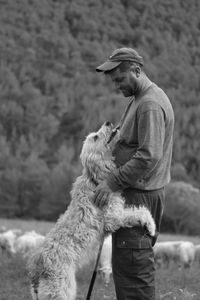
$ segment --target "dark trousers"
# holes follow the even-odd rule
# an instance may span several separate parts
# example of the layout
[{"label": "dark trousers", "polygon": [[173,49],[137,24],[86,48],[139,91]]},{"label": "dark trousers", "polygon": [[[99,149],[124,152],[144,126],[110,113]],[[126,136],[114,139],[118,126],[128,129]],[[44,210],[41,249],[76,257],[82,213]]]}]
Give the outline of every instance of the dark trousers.
[{"label": "dark trousers", "polygon": [[113,277],[115,285],[117,300],[155,300],[155,269],[153,249],[152,247],[155,243],[160,230],[160,226],[164,205],[164,189],[149,191],[132,190],[126,192],[125,196],[127,204],[136,206],[143,205],[149,209],[156,223],[157,234],[155,238],[150,237],[146,229],[140,226],[131,228],[122,228],[113,234],[113,242],[112,257]]}]

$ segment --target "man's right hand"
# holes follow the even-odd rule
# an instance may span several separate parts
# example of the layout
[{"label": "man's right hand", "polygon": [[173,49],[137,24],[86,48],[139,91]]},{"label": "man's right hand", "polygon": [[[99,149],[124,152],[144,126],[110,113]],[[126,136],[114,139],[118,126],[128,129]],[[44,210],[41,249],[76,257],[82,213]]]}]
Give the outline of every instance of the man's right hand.
[{"label": "man's right hand", "polygon": [[92,200],[95,205],[100,208],[104,206],[108,203],[110,193],[112,193],[112,191],[108,185],[106,181],[102,181],[97,187],[95,191],[95,193]]}]

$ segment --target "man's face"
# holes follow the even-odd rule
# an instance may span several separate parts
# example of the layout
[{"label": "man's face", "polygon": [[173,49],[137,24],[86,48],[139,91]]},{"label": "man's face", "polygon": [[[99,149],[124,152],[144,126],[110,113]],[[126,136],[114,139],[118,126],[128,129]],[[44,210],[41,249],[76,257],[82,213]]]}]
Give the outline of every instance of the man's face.
[{"label": "man's face", "polygon": [[126,71],[122,72],[121,72],[119,68],[117,68],[109,74],[111,78],[111,80],[115,83],[116,89],[122,92],[125,97],[129,97],[134,95],[136,90],[137,84],[137,79],[134,72],[133,73],[130,69]]}]

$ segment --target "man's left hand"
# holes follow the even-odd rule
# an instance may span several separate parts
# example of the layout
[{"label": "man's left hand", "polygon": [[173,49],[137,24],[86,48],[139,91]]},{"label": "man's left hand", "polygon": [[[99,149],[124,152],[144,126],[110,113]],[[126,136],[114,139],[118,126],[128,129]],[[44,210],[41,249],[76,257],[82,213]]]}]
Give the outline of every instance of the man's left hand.
[{"label": "man's left hand", "polygon": [[96,206],[100,208],[107,204],[108,202],[110,193],[112,193],[112,191],[106,182],[107,181],[102,181],[97,187],[95,191],[94,197],[93,198],[93,202]]}]

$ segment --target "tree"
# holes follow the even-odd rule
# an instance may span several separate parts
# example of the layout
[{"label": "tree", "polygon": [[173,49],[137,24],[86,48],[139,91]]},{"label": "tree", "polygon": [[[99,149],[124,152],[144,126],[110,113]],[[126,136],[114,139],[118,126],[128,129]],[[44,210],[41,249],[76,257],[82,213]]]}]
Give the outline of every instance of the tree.
[{"label": "tree", "polygon": [[[80,169],[79,156],[83,140],[88,133],[97,129],[106,119],[117,124],[127,103],[126,99],[117,93],[106,76],[95,73],[95,67],[105,60],[115,48],[123,46],[137,48],[144,58],[144,70],[150,78],[164,90],[171,100],[175,113],[175,123],[172,179],[188,181],[199,187],[200,165],[200,124],[199,119],[200,107],[199,103],[200,93],[200,33],[199,18],[200,2],[195,0],[154,1],[136,0],[97,1],[93,0],[62,0],[58,1],[36,0],[32,1],[22,0],[8,0],[1,3],[0,18],[0,124],[0,184],[1,199],[5,210],[0,210],[0,214],[8,213],[24,215],[29,213],[28,206],[35,201],[35,207],[46,207],[42,212],[48,211],[48,202],[50,198],[51,214],[60,213],[66,203],[65,192],[68,204],[72,178]],[[65,148],[70,149],[66,152],[67,166],[64,158],[60,161],[58,153]],[[54,197],[59,196],[59,205],[53,209]],[[33,214],[41,217],[39,210],[32,207]],[[35,166],[39,169],[34,174],[28,169]],[[52,193],[53,179],[57,182]],[[56,174],[60,179],[60,183],[56,181]],[[34,163],[29,160],[35,155]],[[25,175],[21,174],[25,168]],[[9,191],[9,184],[13,189]],[[15,205],[19,206],[17,211]]]},{"label": "tree", "polygon": [[200,193],[199,189],[195,188],[191,184],[181,181],[173,182],[169,184],[166,188],[166,201],[164,213],[164,218],[163,223],[166,221],[171,222],[173,230],[177,233],[195,234],[200,231],[200,226],[198,221],[200,216]]}]

